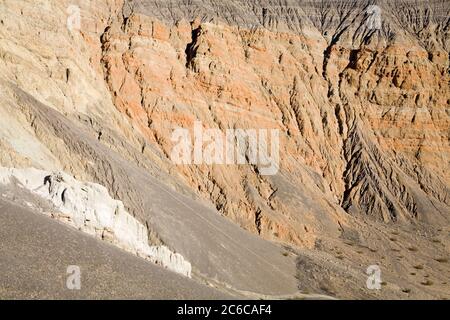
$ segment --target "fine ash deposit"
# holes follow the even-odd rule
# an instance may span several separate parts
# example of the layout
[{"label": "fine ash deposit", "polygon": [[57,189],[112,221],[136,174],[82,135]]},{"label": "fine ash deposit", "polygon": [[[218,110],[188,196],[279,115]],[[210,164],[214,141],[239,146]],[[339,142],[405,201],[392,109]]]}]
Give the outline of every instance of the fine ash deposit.
[{"label": "fine ash deposit", "polygon": [[[35,297],[65,297],[66,293],[40,284],[66,274],[33,273],[25,252],[35,253],[44,270],[53,270],[54,260],[72,248],[56,239],[71,239],[87,265],[127,272],[101,258],[96,242],[113,244],[111,254],[118,264],[126,251],[137,273],[130,277],[130,288],[120,278],[104,278],[108,271],[89,274],[117,289],[125,297],[147,296],[145,287],[132,285],[145,273],[149,281],[172,280],[198,297],[226,295],[252,297],[326,297],[366,299],[448,299],[450,220],[450,34],[450,4],[448,0],[359,1],[191,0],[97,0],[1,0],[0,9],[0,214],[3,218],[0,271],[8,269],[8,276],[0,277],[0,297],[26,296],[29,281],[38,281]],[[279,131],[279,167],[275,175],[263,175],[255,165],[184,165],[171,162],[172,133],[175,128],[192,128],[197,121],[209,129],[262,129]],[[381,267],[382,290],[368,290],[366,269],[372,265]],[[48,231],[55,225],[54,242],[37,233],[20,231],[28,219]],[[80,28],[68,28],[69,5],[80,8]],[[175,291],[168,290],[148,297],[179,297]],[[102,296],[94,287],[81,293],[81,297]],[[153,271],[156,263],[163,271]]]}]

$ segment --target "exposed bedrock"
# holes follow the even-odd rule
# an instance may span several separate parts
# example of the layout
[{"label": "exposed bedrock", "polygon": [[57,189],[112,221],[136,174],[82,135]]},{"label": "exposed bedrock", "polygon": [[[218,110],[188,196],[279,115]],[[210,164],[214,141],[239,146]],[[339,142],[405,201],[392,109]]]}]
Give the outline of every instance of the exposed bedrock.
[{"label": "exposed bedrock", "polygon": [[[450,215],[449,182],[450,123],[449,30],[450,5],[448,1],[233,1],[151,1],[2,1],[0,5],[0,163],[3,167],[34,168],[48,172],[65,172],[79,181],[88,181],[104,186],[110,198],[122,202],[125,211],[147,230],[151,245],[169,247],[192,264],[192,275],[247,291],[282,294],[296,291],[299,286],[296,277],[299,257],[291,252],[307,250],[322,264],[339,264],[352,267],[355,277],[376,260],[384,263],[393,280],[397,274],[408,284],[414,282],[411,260],[435,261],[448,250],[440,235],[448,230]],[[263,176],[255,165],[175,165],[170,159],[173,129],[180,127],[191,130],[197,120],[206,128],[227,129],[278,129],[280,134],[280,171],[274,176]],[[434,286],[418,286],[410,296],[435,297],[447,294],[437,279]],[[69,3],[81,7],[81,30],[66,29]],[[336,296],[360,296],[359,289],[348,289],[343,283],[332,290]],[[395,241],[410,243],[417,251],[394,247],[391,233],[404,228]],[[399,286],[389,287],[393,296],[405,294]],[[449,273],[448,265],[441,262],[443,276]],[[440,279],[440,274],[429,271],[424,274]],[[315,283],[301,289],[321,289]]]},{"label": "exposed bedrock", "polygon": [[111,243],[118,247],[187,277],[191,277],[191,264],[183,258],[181,254],[171,252],[166,246],[152,246],[149,242],[148,229],[126,211],[122,202],[111,198],[105,187],[91,183],[80,183],[68,175],[62,172],[52,173],[34,169],[17,169],[0,167],[0,184],[6,185],[15,184],[47,200],[54,205],[56,211],[51,213],[52,217],[70,225],[84,232]]}]

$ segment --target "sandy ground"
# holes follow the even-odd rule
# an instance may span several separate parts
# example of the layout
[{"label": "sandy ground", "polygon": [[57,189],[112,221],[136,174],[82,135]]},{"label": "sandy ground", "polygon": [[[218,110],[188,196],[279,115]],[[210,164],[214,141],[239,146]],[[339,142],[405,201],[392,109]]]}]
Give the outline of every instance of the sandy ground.
[{"label": "sandy ground", "polygon": [[[0,298],[29,299],[37,298],[42,299],[212,299],[231,298],[225,294],[152,264],[64,225],[43,215],[4,200],[0,200],[0,272]],[[66,284],[68,275],[67,270],[68,265],[78,265],[81,271],[81,290],[68,290]]]}]

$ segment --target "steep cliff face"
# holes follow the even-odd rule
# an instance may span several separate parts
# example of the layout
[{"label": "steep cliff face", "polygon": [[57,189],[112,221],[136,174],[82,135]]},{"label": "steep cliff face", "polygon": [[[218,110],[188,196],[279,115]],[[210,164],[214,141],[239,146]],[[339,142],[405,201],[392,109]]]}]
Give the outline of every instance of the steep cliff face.
[{"label": "steep cliff face", "polygon": [[[385,296],[438,297],[448,294],[443,283],[450,272],[448,266],[439,262],[441,255],[448,255],[448,240],[444,240],[450,222],[449,129],[450,125],[449,26],[450,6],[448,1],[257,1],[118,1],[76,2],[81,10],[81,30],[66,29],[69,2],[43,1],[2,2],[0,13],[0,59],[2,98],[0,125],[1,166],[68,171],[78,178],[105,185],[113,198],[123,201],[127,210],[150,229],[150,243],[167,245],[192,262],[194,274],[254,292],[287,293],[297,285],[302,290],[315,290],[344,297],[378,295],[364,289],[364,268],[378,260],[390,278],[401,277],[382,292]],[[193,130],[195,122],[200,120],[203,128],[280,130],[280,166],[276,175],[263,175],[256,165],[175,165],[171,159],[173,129],[181,127]],[[262,280],[229,274],[245,269],[247,273],[256,266],[262,270],[258,276],[278,270],[285,281],[271,287]],[[410,268],[434,258],[428,265],[440,271],[426,270],[436,283],[432,287],[422,286]],[[222,248],[223,243],[230,243],[230,234],[250,236],[235,225],[256,235],[245,250],[233,241],[232,248]],[[328,280],[348,275],[358,288],[349,289],[345,282]],[[269,240],[291,247],[285,258]],[[215,239],[204,230],[219,228],[224,239]],[[319,280],[301,273],[303,267],[311,272],[323,272]],[[166,205],[180,200],[195,210]],[[232,266],[234,253],[243,266]],[[229,255],[228,264],[217,257],[221,254]],[[349,267],[351,271],[330,267],[335,264]],[[296,284],[294,267],[300,268],[297,278],[302,284]],[[258,248],[256,258],[244,257]],[[328,272],[310,265],[329,266]],[[206,212],[199,217],[185,211]],[[175,234],[181,226],[186,233]],[[258,250],[267,250],[263,259]],[[275,266],[267,266],[260,258]]]},{"label": "steep cliff face", "polygon": [[[373,4],[351,1],[332,3],[296,3],[289,14],[268,2],[262,13],[244,13],[248,2],[228,2],[222,5],[210,4],[217,14],[211,13],[211,7],[197,3],[189,6],[193,11],[171,11],[172,5],[148,1],[137,3],[127,19],[109,28],[102,38],[106,79],[118,107],[130,116],[147,135],[155,139],[167,156],[172,148],[170,135],[175,126],[193,127],[194,120],[200,120],[208,128],[276,128],[282,131],[281,173],[296,182],[291,173],[301,171],[311,179],[315,179],[322,190],[301,190],[306,198],[317,199],[321,193],[327,195],[338,213],[340,206],[355,213],[363,213],[385,221],[396,220],[398,216],[427,219],[440,214],[431,204],[421,210],[416,208],[413,193],[425,192],[444,206],[448,206],[448,61],[445,17],[440,16],[441,8],[449,10],[445,2],[422,3],[423,10],[410,11],[412,4],[405,3],[401,10],[392,10],[390,3],[380,4],[378,17]],[[216,204],[217,209],[250,230],[301,244],[308,236],[301,234],[297,238],[288,230],[267,230],[279,224],[277,215],[299,216],[297,207],[272,209],[270,202],[277,203],[276,184],[249,168],[209,167],[178,167],[191,185]],[[389,161],[397,165],[388,165],[395,175],[412,175],[413,181],[396,181],[397,186],[392,189],[392,177],[372,175]],[[186,20],[170,25],[171,19],[191,19],[196,15],[206,21],[215,17],[218,23],[195,21],[189,25]],[[422,183],[412,171],[422,172],[436,180],[435,184]],[[406,29],[401,26],[412,16],[417,17],[415,24]],[[328,211],[315,199],[317,203],[313,211]],[[253,224],[255,214],[264,219],[258,226]],[[304,229],[289,222],[294,234]],[[270,15],[268,29],[262,29],[266,15]],[[313,174],[299,167],[304,164],[313,170]],[[234,12],[233,19],[227,16],[226,11]],[[410,31],[418,29],[420,24],[422,33]],[[373,156],[383,161],[370,161]],[[432,33],[432,39],[423,35]],[[246,185],[248,181],[255,192]],[[167,21],[165,26],[158,19]]]}]

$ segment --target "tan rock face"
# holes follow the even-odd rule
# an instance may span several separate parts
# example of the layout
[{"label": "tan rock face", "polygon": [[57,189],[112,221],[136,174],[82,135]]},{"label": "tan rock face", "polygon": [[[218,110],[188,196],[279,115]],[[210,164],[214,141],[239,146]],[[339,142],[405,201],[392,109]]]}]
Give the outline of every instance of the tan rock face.
[{"label": "tan rock face", "polygon": [[[209,128],[276,128],[282,131],[282,174],[288,174],[305,164],[319,174],[321,187],[336,208],[342,203],[363,201],[365,194],[356,200],[347,199],[355,181],[347,181],[350,161],[342,151],[348,148],[360,148],[344,141],[358,134],[356,127],[363,127],[371,137],[373,148],[391,155],[391,150],[410,161],[412,166],[419,165],[441,176],[441,187],[437,188],[442,200],[447,197],[448,135],[448,73],[448,59],[438,53],[429,53],[416,42],[410,47],[396,43],[374,47],[375,36],[369,37],[366,45],[348,46],[345,41],[328,44],[318,31],[310,31],[308,37],[287,32],[275,32],[262,29],[250,30],[219,24],[204,23],[188,28],[185,22],[166,26],[146,16],[134,13],[126,22],[125,28],[110,28],[104,37],[104,61],[108,75],[107,80],[119,107],[126,105],[126,112],[142,131],[156,140],[166,155],[172,147],[170,140],[171,131],[177,126],[192,128],[194,120],[200,120]],[[214,202],[219,210],[249,230],[298,244],[313,244],[294,221],[301,220],[308,210],[299,213],[298,207],[273,209],[267,201],[271,194],[260,191],[265,188],[274,191],[278,187],[271,181],[262,181],[258,174],[246,168],[220,167],[177,167],[192,187]],[[367,213],[386,220],[392,215],[418,215],[414,208],[407,209],[404,204],[392,212],[383,205],[368,207],[364,204],[356,204],[356,211]],[[287,227],[278,229],[279,219],[286,215],[294,219]],[[383,191],[372,190],[370,197],[384,197]],[[256,211],[266,222],[255,226]],[[142,34],[143,24],[154,30],[146,36]],[[317,198],[317,190],[308,190],[310,199]],[[245,186],[249,181],[256,193]],[[349,34],[344,32],[341,36],[344,40]],[[315,222],[326,225],[332,221]],[[389,197],[403,197],[398,193]],[[433,61],[433,55],[442,59]],[[358,139],[357,144],[367,144]],[[318,203],[319,210],[326,210]]]},{"label": "tan rock face", "polygon": [[[0,145],[11,156],[0,158],[0,164],[7,166],[36,166],[45,170],[45,163],[107,186],[114,197],[121,200],[144,223],[151,223],[151,214],[144,213],[146,197],[126,190],[130,183],[117,179],[127,175],[115,171],[107,158],[99,159],[84,147],[73,147],[56,133],[39,126],[32,111],[20,104],[12,84],[84,127],[101,143],[120,155],[122,160],[135,164],[181,192],[211,205],[216,211],[244,229],[271,241],[320,254],[337,255],[338,262],[348,258],[353,268],[364,268],[368,262],[385,257],[386,272],[395,275],[391,263],[398,263],[406,270],[416,257],[405,253],[400,263],[395,253],[383,251],[393,228],[406,228],[399,237],[426,249],[429,239],[409,236],[409,227],[437,236],[448,227],[450,218],[449,167],[450,88],[448,27],[442,14],[450,10],[446,1],[421,2],[414,6],[408,2],[399,8],[388,1],[380,2],[382,24],[378,26],[377,9],[359,1],[321,2],[300,1],[288,7],[269,0],[263,5],[252,1],[198,2],[185,6],[175,0],[162,3],[158,1],[98,1],[93,5],[81,4],[82,30],[69,32],[64,27],[67,4],[48,2],[55,14],[48,18],[41,10],[33,11],[29,0],[19,4],[6,1],[3,6],[14,13],[1,16],[0,66],[6,103],[0,108],[17,122],[16,127],[30,135],[29,139],[39,151],[33,159],[7,131],[0,129]],[[174,129],[181,127],[193,130],[195,121],[200,121],[205,129],[278,129],[280,133],[280,170],[275,176],[265,176],[253,165],[176,165],[169,159],[175,143],[171,139]],[[345,284],[336,284],[329,293],[345,296],[356,296],[345,291]],[[156,238],[171,241],[164,228],[155,227]],[[419,287],[419,294],[437,296],[443,293],[439,287],[432,293]],[[432,252],[448,252],[447,248],[435,243]],[[24,26],[12,23],[18,19]]]},{"label": "tan rock face", "polygon": [[[132,16],[127,21],[126,32],[112,28],[103,36],[105,52],[103,59],[108,76],[107,80],[117,104],[151,140],[157,143],[167,156],[174,145],[170,140],[173,129],[178,126],[192,129],[195,120],[201,120],[205,128],[281,129],[283,133],[281,138],[282,152],[286,154],[282,166],[283,170],[294,169],[300,165],[313,165],[319,171],[327,166],[319,149],[321,141],[328,152],[338,154],[338,149],[333,150],[331,141],[339,141],[337,130],[328,129],[329,140],[322,129],[320,110],[314,102],[313,89],[305,84],[305,80],[310,78],[309,71],[314,69],[314,60],[303,47],[308,40],[296,35],[271,33],[261,30],[254,33],[223,25],[203,24],[191,31],[182,23],[164,32],[171,35],[170,41],[140,35],[139,31],[146,18],[148,25],[155,25],[150,19],[142,16]],[[222,213],[231,217],[245,228],[269,238],[276,238],[310,246],[314,243],[312,235],[298,236],[306,230],[295,220],[289,223],[283,213],[283,201],[276,201],[276,186],[274,182],[255,173],[253,168],[244,166],[177,166],[177,170],[184,175],[192,187],[211,200]],[[322,84],[322,95],[316,91],[323,103],[327,103],[325,81],[316,75],[317,82]],[[309,146],[303,136],[313,136],[318,133]],[[259,227],[256,223],[258,211],[261,218]],[[308,104],[311,108],[302,109],[301,104]],[[299,161],[297,154],[305,155]],[[293,135],[300,139],[290,139]],[[268,45],[275,42],[276,46]],[[277,204],[280,210],[275,210]],[[293,63],[298,65],[292,68]]]}]

